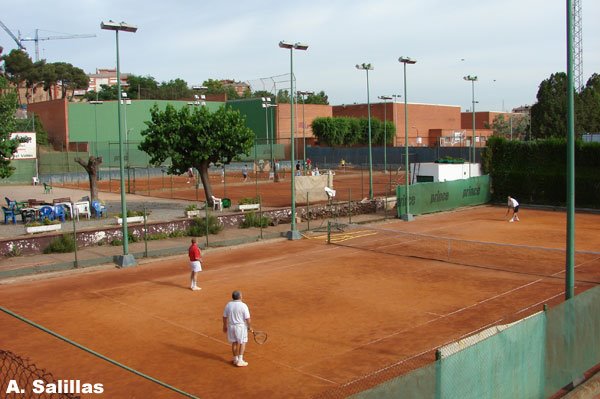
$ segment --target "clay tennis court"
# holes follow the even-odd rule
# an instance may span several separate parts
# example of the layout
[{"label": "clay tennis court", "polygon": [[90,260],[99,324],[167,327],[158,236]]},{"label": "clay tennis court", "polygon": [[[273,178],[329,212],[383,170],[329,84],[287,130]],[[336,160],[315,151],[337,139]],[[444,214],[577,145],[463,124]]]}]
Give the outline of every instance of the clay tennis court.
[{"label": "clay tennis court", "polygon": [[[288,207],[291,201],[290,176],[289,171],[281,174],[282,178],[279,182],[275,183],[268,178],[268,173],[260,173],[257,180],[252,172],[247,181],[243,182],[240,172],[228,171],[224,183],[219,173],[210,173],[209,177],[214,195],[220,198],[229,198],[236,204],[241,198],[261,196],[263,207]],[[188,183],[187,177],[165,175],[160,177],[144,175],[145,169],[137,173],[130,173],[130,178],[125,180],[125,192],[162,198],[174,198],[195,201],[204,201],[205,197],[202,183],[196,191],[194,181]],[[369,177],[368,170],[359,170],[347,168],[334,170],[333,187],[337,192],[336,201],[360,200],[369,196]],[[404,171],[394,171],[390,173],[384,173],[380,171],[374,171],[372,175],[373,179],[373,191],[376,196],[388,195],[395,196],[395,187],[399,184],[404,184]],[[99,190],[107,192],[120,192],[120,180],[116,179],[109,180],[105,178],[97,183]],[[77,182],[55,182],[53,185],[74,188],[89,188],[88,180]],[[305,204],[306,198],[297,197],[296,202]]]},{"label": "clay tennis court", "polygon": [[[472,266],[390,254],[395,245],[390,230],[418,232],[432,236],[535,247],[564,248],[566,215],[562,212],[521,209],[521,223],[507,223],[504,207],[484,206],[418,217],[411,224],[395,220],[369,230],[366,226],[333,234],[341,245],[328,245],[323,235],[296,241],[278,240],[226,249],[206,250],[204,268],[199,278],[201,292],[190,292],[188,266],[185,254],[125,270],[108,269],[21,282],[1,287],[0,304],[93,350],[200,398],[234,398],[342,397],[364,389],[394,375],[434,360],[435,348],[495,324],[511,322],[564,300],[564,256],[559,253],[555,261],[537,260],[529,252],[517,268],[512,263],[503,270],[501,259],[519,258],[519,246],[491,246],[488,253],[473,253],[497,260],[490,267]],[[182,396],[125,371],[70,346],[0,312],[0,341],[4,348],[29,359],[58,378],[104,384],[104,394],[87,397],[120,398],[177,398]],[[230,348],[221,329],[223,308],[234,289],[241,289],[251,311],[254,328],[267,331],[270,337],[264,346],[249,342],[245,358],[250,364],[245,368],[232,367]],[[600,283],[600,215],[580,213],[576,217],[576,248],[584,253],[576,255],[576,294]],[[354,239],[362,248],[349,247]]]}]

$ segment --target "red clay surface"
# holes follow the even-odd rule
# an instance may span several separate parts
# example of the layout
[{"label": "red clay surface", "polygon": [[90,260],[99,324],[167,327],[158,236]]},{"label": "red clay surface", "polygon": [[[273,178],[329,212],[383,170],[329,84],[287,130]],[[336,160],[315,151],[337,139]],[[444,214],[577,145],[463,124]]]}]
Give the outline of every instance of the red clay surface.
[{"label": "red clay surface", "polygon": [[[386,254],[326,244],[323,236],[295,241],[273,241],[234,248],[205,251],[205,270],[200,276],[201,292],[192,292],[188,287],[189,272],[185,255],[153,262],[132,269],[96,271],[18,283],[1,287],[1,305],[109,357],[201,398],[247,398],[339,397],[368,388],[393,371],[397,373],[433,360],[435,348],[492,325],[512,321],[541,310],[543,304],[555,305],[564,299],[563,265],[539,266],[536,258],[524,260],[518,270],[503,271]],[[53,373],[55,377],[103,384],[105,392],[93,398],[178,398],[182,396],[88,355],[1,312],[0,347],[18,354]],[[504,208],[484,206],[452,212],[418,217],[411,223],[393,221],[376,227],[425,233],[437,236],[563,249],[565,245],[565,213],[522,209],[519,223],[506,223]],[[230,348],[221,329],[222,311],[233,289],[241,289],[251,310],[254,327],[269,332],[269,341],[263,346],[250,342],[245,358],[250,364],[247,368],[232,367]],[[600,251],[600,215],[576,214],[576,250]],[[600,284],[600,261],[597,255],[585,258],[576,268],[576,293]],[[346,232],[346,243],[352,242],[352,232]],[[374,373],[388,367],[388,373]],[[512,247],[505,247],[507,258]]]},{"label": "red clay surface", "polygon": [[[221,180],[220,174],[210,174],[210,180],[214,195],[220,198],[230,198],[235,205],[243,197],[253,197],[260,194],[264,207],[283,207],[290,206],[291,201],[290,176],[289,172],[284,174],[282,180],[276,183],[269,179],[266,173],[259,174],[258,180],[252,172],[245,183],[242,179],[241,173],[228,172],[224,184]],[[146,172],[142,168],[140,172],[130,173],[130,178],[125,181],[126,191],[133,194],[146,195],[162,198],[173,198],[196,201],[204,201],[205,197],[202,183],[197,191],[193,182],[187,183],[188,179],[183,176],[175,176],[153,177],[149,179],[142,173]],[[340,170],[335,171],[333,188],[337,190],[336,201],[359,200],[369,196],[369,179],[368,170],[347,169],[346,171]],[[405,177],[403,172],[384,173],[380,171],[373,171],[373,191],[376,196],[388,195],[395,196],[395,187],[399,184],[403,185]],[[100,191],[120,192],[120,180],[105,180],[98,181],[98,186]],[[76,188],[89,188],[88,180],[83,180],[78,183],[63,184],[57,182],[52,183],[57,186]],[[296,198],[297,203],[306,203],[305,198]]]}]

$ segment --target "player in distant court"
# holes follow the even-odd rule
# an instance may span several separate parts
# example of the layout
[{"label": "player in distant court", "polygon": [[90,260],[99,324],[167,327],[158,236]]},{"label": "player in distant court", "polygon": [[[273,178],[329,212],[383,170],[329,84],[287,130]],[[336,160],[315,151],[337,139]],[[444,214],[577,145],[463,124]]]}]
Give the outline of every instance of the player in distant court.
[{"label": "player in distant court", "polygon": [[509,215],[511,208],[513,211],[513,215],[509,222],[513,222],[518,221],[520,220],[518,216],[519,209],[519,205],[518,201],[510,196],[508,196],[508,203],[507,216]]}]

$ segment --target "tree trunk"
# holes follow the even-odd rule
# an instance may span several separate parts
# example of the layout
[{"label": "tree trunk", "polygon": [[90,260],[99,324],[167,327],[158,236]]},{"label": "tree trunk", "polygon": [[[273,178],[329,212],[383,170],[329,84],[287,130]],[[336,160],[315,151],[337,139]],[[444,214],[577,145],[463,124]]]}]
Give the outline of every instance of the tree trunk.
[{"label": "tree trunk", "polygon": [[75,158],[75,162],[79,164],[85,169],[88,174],[90,187],[90,201],[98,200],[98,190],[97,186],[98,172],[103,160],[101,157],[90,156],[87,163],[80,158]]},{"label": "tree trunk", "polygon": [[212,198],[213,195],[208,173],[209,161],[201,161],[200,165],[196,165],[197,170],[198,169],[203,186],[207,202],[211,208],[214,204]]}]

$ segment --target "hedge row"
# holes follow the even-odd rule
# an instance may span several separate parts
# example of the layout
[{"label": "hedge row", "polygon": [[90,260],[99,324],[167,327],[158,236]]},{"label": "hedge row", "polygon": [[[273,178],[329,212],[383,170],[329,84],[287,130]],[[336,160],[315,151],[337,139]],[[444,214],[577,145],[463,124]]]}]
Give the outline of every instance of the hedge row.
[{"label": "hedge row", "polygon": [[[367,118],[341,117],[320,117],[313,120],[312,125],[313,134],[318,138],[320,144],[330,146],[344,146],[363,145],[368,144],[368,126],[369,122]],[[392,144],[395,133],[395,127],[392,121],[389,120],[385,123],[375,118],[371,118],[371,141],[372,145],[383,145],[385,135],[385,140],[388,145]]]},{"label": "hedge row", "polygon": [[[507,195],[513,196],[523,203],[566,206],[567,158],[567,145],[565,139],[552,139],[532,141],[509,141],[503,138],[493,137],[488,140],[487,146],[482,153],[482,161],[484,173],[491,175],[493,192],[492,199],[504,202]],[[591,143],[577,141],[575,148],[575,202],[577,207],[600,208],[600,143]]]}]

